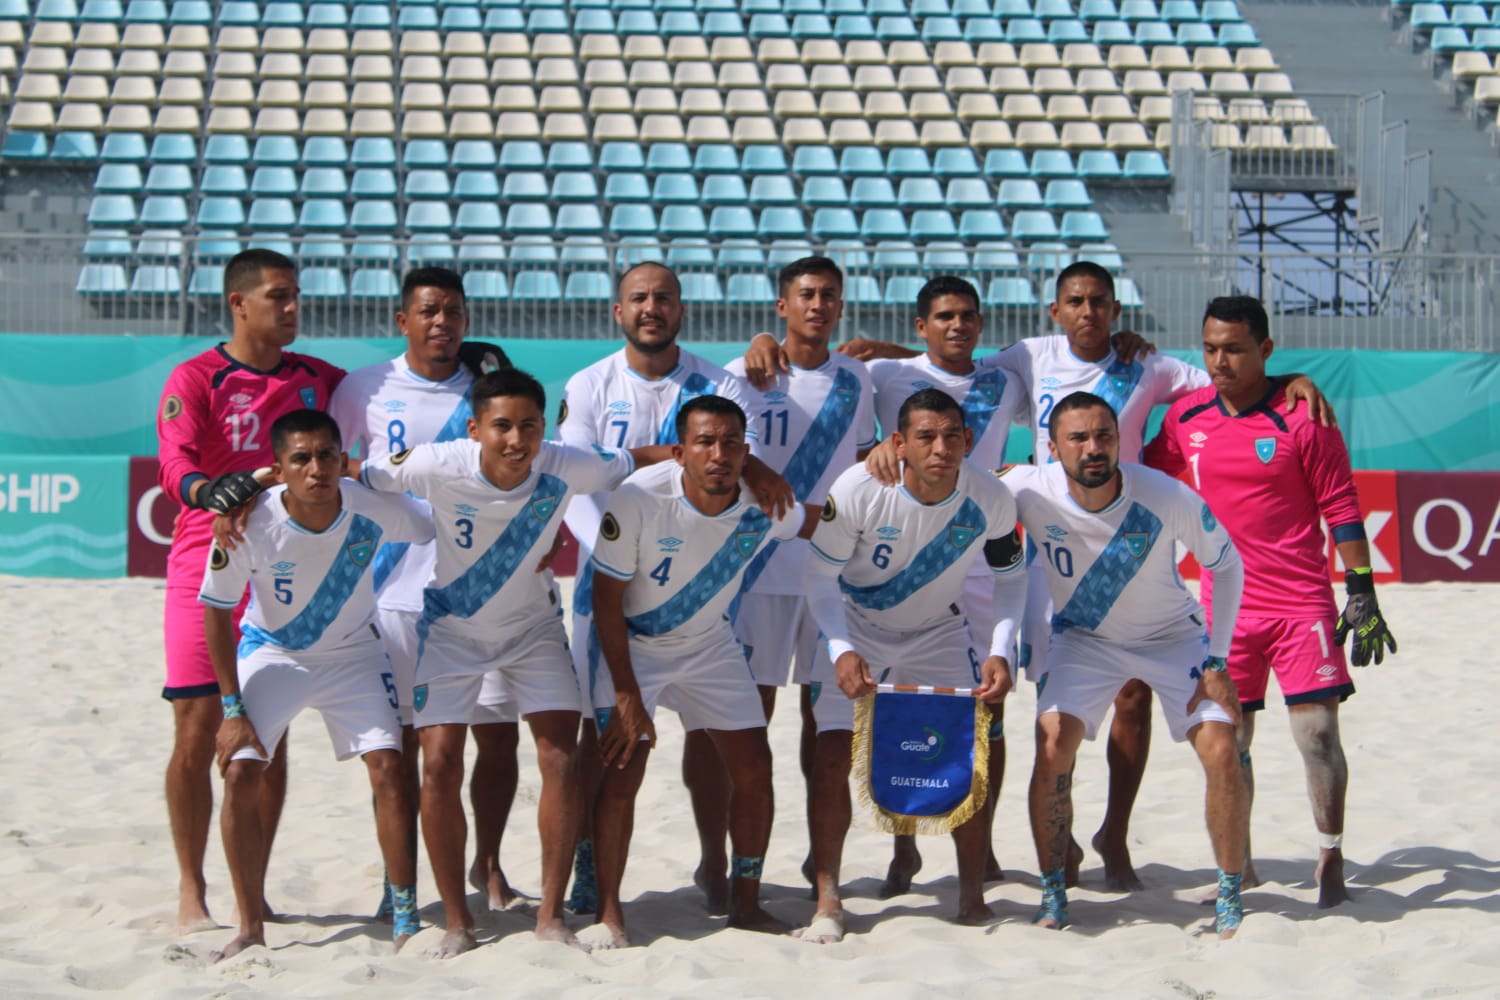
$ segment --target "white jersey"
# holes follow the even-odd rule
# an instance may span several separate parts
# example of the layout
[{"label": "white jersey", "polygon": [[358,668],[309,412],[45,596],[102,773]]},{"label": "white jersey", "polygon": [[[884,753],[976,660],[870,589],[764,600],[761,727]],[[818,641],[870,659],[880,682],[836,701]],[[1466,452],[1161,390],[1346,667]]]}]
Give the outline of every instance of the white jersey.
[{"label": "white jersey", "polygon": [[205,604],[219,609],[234,609],[249,584],[252,596],[241,623],[240,658],[266,646],[301,654],[333,654],[379,639],[375,626],[376,604],[371,568],[377,548],[385,541],[421,543],[433,539],[434,526],[422,505],[405,496],[383,496],[346,479],[339,483],[342,508],[332,524],[322,531],[311,531],[293,520],[284,503],[285,486],[272,487],[261,495],[244,528],[245,540],[232,551],[213,546],[198,599]]},{"label": "white jersey", "polygon": [[[1015,466],[1003,473],[1003,481],[1013,491],[1028,538],[1036,545],[1053,603],[1052,634],[1075,631],[1114,642],[1137,643],[1204,635],[1204,610],[1184,586],[1176,568],[1175,542],[1182,542],[1205,568],[1238,575],[1240,561],[1227,533],[1203,500],[1186,485],[1155,470],[1129,463],[1119,466],[1123,480],[1120,497],[1101,512],[1086,511],[1070,496],[1065,469],[1058,463],[1043,466]],[[1218,601],[1211,654],[1226,655],[1233,626],[1220,629]],[[1235,586],[1228,619],[1234,621],[1240,587]]]},{"label": "white jersey", "polygon": [[1146,425],[1152,408],[1169,403],[1212,382],[1206,372],[1173,357],[1154,353],[1125,364],[1112,351],[1103,359],[1093,363],[1074,356],[1064,334],[1025,339],[979,362],[984,369],[1005,371],[1018,380],[1028,400],[1034,436],[1034,462],[1047,464],[1050,414],[1056,403],[1073,392],[1088,391],[1105,399],[1116,412],[1120,438],[1120,457],[1123,462],[1138,462],[1143,452]]},{"label": "white jersey", "polygon": [[[810,604],[837,660],[839,644],[845,640],[842,616],[829,617],[831,609],[815,590],[822,574],[815,572],[817,560],[837,569],[837,585],[843,596],[843,611],[888,632],[914,632],[942,626],[960,617],[965,578],[988,540],[1011,539],[1017,526],[1016,505],[1009,491],[991,472],[967,461],[961,466],[955,491],[940,503],[926,504],[916,499],[904,486],[884,487],[861,465],[847,470],[835,481],[813,538],[808,577]],[[992,570],[1025,586],[1018,550],[1015,559]],[[1006,609],[1007,635],[1013,634],[1020,607]]]},{"label": "white jersey", "polygon": [[898,427],[898,416],[901,406],[915,392],[930,388],[940,389],[961,405],[966,427],[972,431],[973,441],[968,458],[986,469],[997,469],[1001,466],[1011,423],[1026,424],[1027,402],[1024,389],[1010,373],[996,367],[977,367],[968,375],[954,375],[936,366],[924,355],[915,358],[878,360],[871,363],[869,369],[875,392],[875,406],[884,436],[889,437]]},{"label": "white jersey", "polygon": [[361,479],[380,491],[408,491],[430,502],[437,535],[434,579],[425,591],[421,634],[438,627],[470,639],[502,641],[530,627],[540,616],[556,616],[549,574],[535,572],[536,565],[551,548],[569,500],[578,493],[613,488],[635,468],[630,453],[578,449],[543,441],[527,479],[515,489],[503,490],[488,481],[480,470],[480,443],[466,440],[424,445],[363,465]]},{"label": "white jersey", "polygon": [[[874,398],[869,373],[862,363],[836,352],[821,366],[778,373],[772,386],[764,391],[764,408],[748,414],[760,437],[760,458],[787,480],[799,502],[822,505],[834,478],[857,461],[858,452],[875,445]],[[746,573],[745,584],[749,592],[784,595],[801,595],[808,542],[795,538],[787,543],[768,547]],[[744,359],[735,359],[726,368],[735,377],[744,378]]]},{"label": "white jersey", "polygon": [[631,584],[625,590],[623,609],[633,638],[660,653],[688,652],[708,646],[731,634],[727,614],[739,590],[744,570],[768,543],[794,538],[802,526],[799,510],[777,522],[741,498],[715,517],[699,512],[683,493],[683,468],[673,461],[645,469],[626,480],[611,497],[591,560],[596,571]]},{"label": "white jersey", "polygon": [[[380,459],[420,444],[466,439],[471,407],[468,396],[475,378],[463,365],[449,378],[435,383],[412,370],[403,354],[392,360],[361,368],[348,374],[332,395],[329,412],[339,426],[345,450],[366,460]],[[435,545],[409,546],[403,543],[385,543],[377,554],[372,573],[382,609],[413,611],[422,609],[422,591],[431,578],[435,559]]]}]

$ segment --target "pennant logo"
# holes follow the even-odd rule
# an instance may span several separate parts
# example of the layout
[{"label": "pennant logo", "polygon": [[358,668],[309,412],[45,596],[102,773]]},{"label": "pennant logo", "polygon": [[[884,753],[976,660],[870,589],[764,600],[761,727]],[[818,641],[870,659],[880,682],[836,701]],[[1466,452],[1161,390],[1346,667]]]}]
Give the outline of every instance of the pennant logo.
[{"label": "pennant logo", "polygon": [[1124,542],[1131,556],[1136,559],[1142,559],[1146,554],[1149,547],[1149,534],[1144,532],[1131,532],[1124,535]]},{"label": "pennant logo", "polygon": [[315,387],[302,387],[299,391],[301,400],[306,407],[312,409],[317,408],[317,397]]},{"label": "pennant logo", "polygon": [[553,513],[557,506],[558,499],[556,495],[551,495],[534,499],[531,506],[534,514],[539,520],[546,521]]},{"label": "pennant logo", "polygon": [[423,684],[415,687],[413,691],[413,704],[416,711],[420,712],[424,709],[428,699],[428,684]]},{"label": "pennant logo", "polygon": [[950,542],[957,548],[962,549],[967,547],[974,538],[975,530],[972,526],[957,524],[950,524],[948,529]]},{"label": "pennant logo", "polygon": [[924,726],[923,730],[924,734],[923,738],[915,740],[905,740],[900,743],[900,748],[903,752],[919,754],[918,760],[930,761],[938,758],[942,753],[944,742],[943,735],[931,728]]},{"label": "pennant logo", "polygon": [[1273,437],[1257,438],[1254,443],[1256,455],[1263,464],[1269,464],[1275,454],[1277,446],[1277,440]]},{"label": "pennant logo", "polygon": [[362,568],[367,566],[374,551],[374,544],[372,540],[366,539],[353,542],[345,548],[351,561],[357,566]]},{"label": "pennant logo", "polygon": [[735,545],[742,556],[748,558],[754,553],[760,540],[764,533],[759,531],[753,532],[740,532],[735,535]]}]

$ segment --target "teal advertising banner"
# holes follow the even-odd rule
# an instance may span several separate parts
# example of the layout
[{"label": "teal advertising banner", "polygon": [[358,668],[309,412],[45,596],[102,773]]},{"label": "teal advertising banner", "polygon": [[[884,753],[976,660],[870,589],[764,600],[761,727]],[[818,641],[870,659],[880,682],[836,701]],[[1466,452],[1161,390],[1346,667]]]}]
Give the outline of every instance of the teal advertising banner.
[{"label": "teal advertising banner", "polygon": [[35,576],[116,578],[125,574],[127,542],[126,523],[128,459],[124,456],[101,457],[0,455],[0,573]]}]

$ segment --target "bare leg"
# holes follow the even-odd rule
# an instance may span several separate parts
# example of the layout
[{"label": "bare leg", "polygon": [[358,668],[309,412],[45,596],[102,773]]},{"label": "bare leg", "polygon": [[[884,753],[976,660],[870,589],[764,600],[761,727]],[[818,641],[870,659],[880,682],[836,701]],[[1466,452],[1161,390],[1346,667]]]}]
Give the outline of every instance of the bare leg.
[{"label": "bare leg", "polygon": [[761,909],[759,901],[760,876],[769,840],[774,812],[771,753],[765,727],[730,731],[707,730],[730,775],[729,832],[738,867],[730,884],[729,926],[767,933],[786,933],[791,927]]},{"label": "bare leg", "polygon": [[[844,932],[844,915],[840,892],[840,871],[843,847],[850,823],[852,808],[849,787],[849,777],[852,755],[852,732],[845,730],[817,733],[813,765],[813,782],[810,815],[817,905],[812,921],[800,934],[803,940],[818,944],[835,943],[842,939]],[[838,691],[830,691],[829,696],[842,696]]]},{"label": "bare leg", "polygon": [[215,739],[223,710],[216,696],[175,699],[171,702],[174,722],[174,747],[165,772],[165,791],[169,820],[179,872],[178,934],[186,934],[217,927],[207,908],[204,863],[213,808],[211,773],[215,757]]},{"label": "bare leg", "polygon": [[1255,732],[1256,712],[1242,711],[1242,719],[1236,734],[1241,779],[1246,792],[1246,810],[1247,820],[1245,834],[1246,851],[1242,873],[1242,888],[1252,888],[1259,885],[1260,881],[1254,867],[1252,841],[1249,818],[1253,807],[1255,787],[1251,749]]},{"label": "bare leg", "polygon": [[490,910],[503,910],[523,899],[509,885],[500,862],[501,843],[519,781],[516,753],[519,733],[518,723],[495,723],[471,727],[477,750],[469,787],[470,801],[474,817],[475,855],[469,878],[470,884],[487,895]]},{"label": "bare leg", "polygon": [[1039,717],[1036,724],[1036,757],[1029,790],[1029,813],[1044,889],[1043,903],[1033,922],[1043,927],[1060,929],[1068,923],[1063,874],[1068,856],[1073,815],[1071,794],[1073,769],[1077,751],[1085,732],[1084,722],[1076,717],[1055,712],[1050,712]]},{"label": "bare leg", "polygon": [[688,790],[700,842],[700,863],[694,875],[694,882],[704,892],[706,909],[710,915],[727,914],[729,900],[725,843],[728,830],[729,795],[729,775],[713,741],[703,729],[686,733],[682,763],[682,779]]},{"label": "bare leg", "polygon": [[237,954],[250,946],[265,944],[262,910],[265,871],[263,866],[265,858],[261,813],[259,809],[265,763],[255,760],[235,760],[230,763],[225,775],[225,790],[221,824],[225,852],[236,899],[240,927],[238,935],[223,948],[212,953],[212,961],[219,961]]},{"label": "bare leg", "polygon": [[990,706],[992,714],[988,781],[985,813],[987,817],[985,827],[987,833],[985,866],[983,878],[986,883],[1004,881],[1004,874],[994,850],[994,818],[998,807],[1007,759],[1005,738],[1003,732],[1004,703]]},{"label": "bare leg", "polygon": [[[414,886],[416,881],[415,859],[409,850],[408,834],[411,828],[413,812],[404,778],[401,755],[393,750],[376,750],[363,756],[370,780],[375,803],[376,830],[389,881],[396,886]],[[394,939],[395,947],[398,952],[411,935],[398,932]]]},{"label": "bare leg", "polygon": [[1216,928],[1221,939],[1233,938],[1241,921],[1239,892],[1242,887],[1241,867],[1246,856],[1249,804],[1246,788],[1240,773],[1239,752],[1233,728],[1224,723],[1210,721],[1198,724],[1189,731],[1188,738],[1204,767],[1206,778],[1205,816],[1220,876],[1219,897],[1216,908]]},{"label": "bare leg", "polygon": [[801,728],[799,742],[799,761],[806,791],[805,812],[809,834],[809,848],[801,868],[803,876],[813,888],[811,895],[816,900],[816,876],[811,845],[814,806],[813,787],[814,759],[817,732],[812,703],[812,687],[805,684],[800,686],[799,704],[801,719]]},{"label": "bare leg", "polygon": [[1125,892],[1141,890],[1143,886],[1133,868],[1128,845],[1128,830],[1131,813],[1142,781],[1148,757],[1151,732],[1152,690],[1140,680],[1132,680],[1117,694],[1107,749],[1109,772],[1108,801],[1104,819],[1091,844],[1104,860],[1106,886],[1113,891]]},{"label": "bare leg", "polygon": [[577,740],[579,713],[563,711],[535,712],[526,718],[536,743],[541,785],[537,822],[541,843],[542,891],[536,922],[536,934],[539,939],[560,942],[576,947],[582,947],[565,922],[563,911],[563,892],[566,887],[580,812],[577,775]]},{"label": "bare leg", "polygon": [[[1290,706],[1289,713],[1293,735],[1304,762],[1308,792],[1317,829],[1325,836],[1337,836],[1343,833],[1345,800],[1348,780],[1347,762],[1342,748],[1339,732],[1337,698],[1332,698],[1317,702]],[[1319,890],[1319,908],[1330,908],[1348,900],[1349,896],[1343,880],[1343,857],[1340,847],[1321,848],[1316,873]]]},{"label": "bare leg", "polygon": [[773,714],[777,697],[778,687],[770,685],[756,685],[761,699],[764,714],[768,723]]},{"label": "bare leg", "polygon": [[595,807],[595,861],[598,884],[598,912],[596,923],[603,924],[610,931],[610,940],[594,947],[607,949],[629,947],[620,897],[620,890],[633,827],[635,801],[645,770],[650,751],[646,743],[637,746],[625,768],[604,768]]},{"label": "bare leg", "polygon": [[[262,871],[269,871],[269,862],[288,788],[289,746],[289,729],[278,745],[271,751],[273,755],[263,774],[258,806],[261,818],[262,840],[264,855]],[[264,920],[273,921],[277,919],[268,902],[262,898],[262,916]]]},{"label": "bare leg", "polygon": [[577,768],[581,809],[577,842],[575,849],[572,890],[564,906],[572,912],[580,915],[596,913],[597,908],[597,888],[593,849],[594,841],[595,807],[600,785],[602,768],[596,727],[593,720],[584,717],[581,727]]},{"label": "bare leg", "polygon": [[989,814],[981,810],[952,832],[957,856],[960,891],[957,923],[969,925],[985,924],[995,919],[995,914],[984,901],[984,871],[986,850],[989,839]]},{"label": "bare leg", "polygon": [[467,905],[463,874],[464,849],[467,830],[462,803],[463,756],[467,727],[459,723],[419,728],[423,760],[423,776],[421,792],[421,825],[435,882],[444,907],[446,932],[436,954],[439,958],[448,958],[474,948],[473,919]]}]

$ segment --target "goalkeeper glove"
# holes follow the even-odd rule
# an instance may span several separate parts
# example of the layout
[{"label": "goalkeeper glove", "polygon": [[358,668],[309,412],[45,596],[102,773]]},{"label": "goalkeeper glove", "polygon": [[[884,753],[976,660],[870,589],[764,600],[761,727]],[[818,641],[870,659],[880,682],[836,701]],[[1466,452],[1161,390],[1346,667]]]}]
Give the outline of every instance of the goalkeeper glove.
[{"label": "goalkeeper glove", "polygon": [[458,357],[461,363],[476,377],[495,371],[513,367],[505,352],[498,346],[481,341],[465,340],[459,347]]},{"label": "goalkeeper glove", "polygon": [[254,498],[264,488],[251,471],[225,473],[210,480],[198,491],[196,505],[200,508],[219,514],[225,514]]},{"label": "goalkeeper glove", "polygon": [[1381,612],[1376,598],[1373,578],[1369,570],[1362,571],[1351,570],[1346,573],[1346,605],[1336,624],[1334,642],[1341,646],[1352,632],[1354,641],[1350,656],[1353,666],[1361,667],[1369,665],[1372,659],[1375,664],[1382,664],[1386,646],[1394,654],[1397,650],[1397,644]]}]

